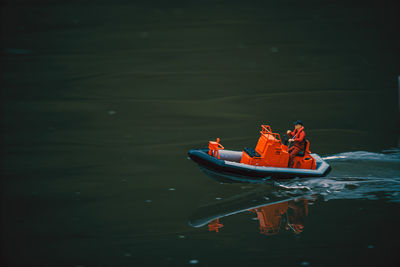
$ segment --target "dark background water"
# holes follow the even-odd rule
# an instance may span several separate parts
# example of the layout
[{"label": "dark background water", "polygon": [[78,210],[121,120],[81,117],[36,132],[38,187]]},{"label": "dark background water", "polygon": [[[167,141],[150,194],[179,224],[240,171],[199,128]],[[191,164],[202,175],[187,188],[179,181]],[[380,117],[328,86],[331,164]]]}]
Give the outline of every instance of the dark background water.
[{"label": "dark background water", "polygon": [[[198,265],[213,266],[229,264],[283,266],[372,265],[394,265],[398,262],[399,210],[398,185],[400,181],[399,156],[389,159],[381,152],[398,146],[399,125],[397,78],[400,73],[400,49],[398,6],[390,1],[286,1],[58,1],[7,1],[1,5],[1,150],[2,204],[1,247],[3,266],[131,266],[190,265],[190,260],[198,260]],[[312,151],[328,157],[342,152],[367,151],[378,153],[367,161],[352,156],[332,162],[333,171],[327,179],[309,181],[308,185],[319,198],[311,207],[302,235],[284,233],[274,236],[260,236],[254,216],[244,213],[224,218],[224,226],[220,233],[209,232],[207,227],[193,228],[188,225],[189,218],[199,206],[263,187],[258,185],[219,184],[201,173],[195,164],[186,159],[189,148],[206,146],[209,140],[219,137],[226,148],[239,149],[256,144],[260,123],[269,123],[274,131],[285,132],[297,118],[304,120]],[[319,188],[336,187],[346,181],[330,199]]]}]

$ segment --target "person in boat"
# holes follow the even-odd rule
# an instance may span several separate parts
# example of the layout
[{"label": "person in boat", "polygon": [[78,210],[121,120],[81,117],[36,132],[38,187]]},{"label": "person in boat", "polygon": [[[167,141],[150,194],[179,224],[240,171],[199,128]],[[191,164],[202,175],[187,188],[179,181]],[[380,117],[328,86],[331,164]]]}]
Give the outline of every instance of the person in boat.
[{"label": "person in boat", "polygon": [[292,131],[288,130],[286,135],[292,139],[289,139],[289,146],[291,142],[294,142],[294,144],[289,150],[289,163],[287,167],[292,168],[294,163],[294,159],[297,154],[305,149],[305,145],[306,135],[304,129],[303,122],[300,120],[298,120],[294,122],[295,127],[294,131]]}]

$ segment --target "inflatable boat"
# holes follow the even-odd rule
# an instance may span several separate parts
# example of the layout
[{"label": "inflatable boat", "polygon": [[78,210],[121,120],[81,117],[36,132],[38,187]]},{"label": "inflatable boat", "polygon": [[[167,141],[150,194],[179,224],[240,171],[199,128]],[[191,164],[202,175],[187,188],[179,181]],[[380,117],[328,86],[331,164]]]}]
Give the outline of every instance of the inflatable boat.
[{"label": "inflatable boat", "polygon": [[294,159],[294,163],[292,168],[288,168],[289,158],[289,146],[283,143],[278,133],[273,133],[269,125],[262,125],[261,135],[255,149],[247,148],[241,151],[226,150],[220,143],[218,137],[216,141],[210,141],[208,148],[193,149],[188,152],[188,155],[191,160],[198,164],[202,171],[211,177],[221,182],[239,182],[262,183],[272,179],[283,179],[317,177],[321,177],[326,176],[332,168],[318,155],[309,151],[310,144],[308,140],[305,141],[305,149],[299,153]]}]

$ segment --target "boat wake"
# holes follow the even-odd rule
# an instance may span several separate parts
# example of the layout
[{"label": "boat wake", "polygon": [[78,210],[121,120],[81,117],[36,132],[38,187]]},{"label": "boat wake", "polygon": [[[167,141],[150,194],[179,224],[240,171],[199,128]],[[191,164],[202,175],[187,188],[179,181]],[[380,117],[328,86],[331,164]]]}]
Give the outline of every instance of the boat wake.
[{"label": "boat wake", "polygon": [[380,153],[376,153],[361,151],[340,153],[338,154],[324,157],[324,160],[328,161],[332,167],[332,171],[328,177],[321,178],[299,179],[275,182],[277,186],[284,190],[277,191],[277,194],[290,196],[299,195],[309,195],[318,196],[326,201],[334,199],[368,199],[373,200],[380,199],[384,199],[391,202],[400,202],[400,149],[387,150]]},{"label": "boat wake", "polygon": [[394,149],[386,150],[381,153],[377,153],[364,151],[346,152],[328,156],[322,158],[326,161],[351,161],[356,160],[369,161],[373,161],[396,162],[400,162],[400,151],[399,147]]}]

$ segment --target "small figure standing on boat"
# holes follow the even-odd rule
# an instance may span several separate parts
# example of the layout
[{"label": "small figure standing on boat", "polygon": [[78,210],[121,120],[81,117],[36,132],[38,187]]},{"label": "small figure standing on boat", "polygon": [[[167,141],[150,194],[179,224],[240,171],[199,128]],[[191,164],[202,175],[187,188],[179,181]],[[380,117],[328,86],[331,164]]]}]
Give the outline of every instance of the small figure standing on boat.
[{"label": "small figure standing on boat", "polygon": [[289,148],[289,163],[287,167],[292,168],[294,164],[294,159],[299,153],[300,152],[305,150],[306,136],[303,123],[301,120],[298,120],[294,122],[295,128],[293,132],[289,130],[287,131],[287,135],[292,139],[289,139],[289,147],[291,142],[295,142],[293,146]]}]

